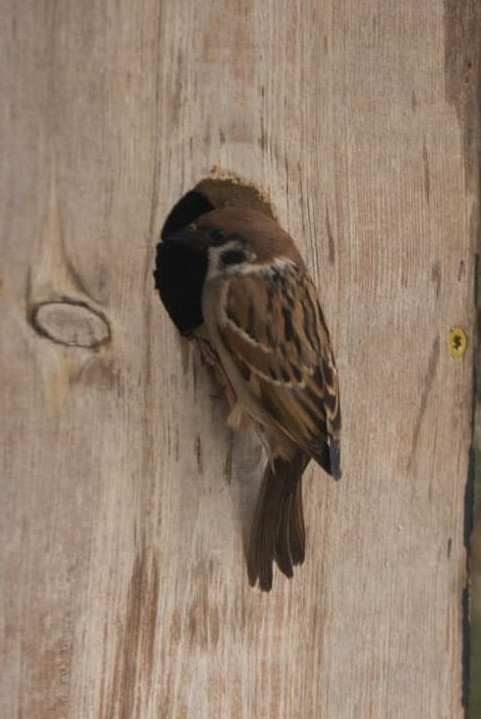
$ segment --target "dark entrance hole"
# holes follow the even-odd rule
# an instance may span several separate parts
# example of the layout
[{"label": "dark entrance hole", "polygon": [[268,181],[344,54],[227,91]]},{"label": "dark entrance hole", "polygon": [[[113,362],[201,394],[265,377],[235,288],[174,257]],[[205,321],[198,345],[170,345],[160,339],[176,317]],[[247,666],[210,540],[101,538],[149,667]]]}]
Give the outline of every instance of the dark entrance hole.
[{"label": "dark entrance hole", "polygon": [[207,257],[202,257],[175,242],[173,238],[174,234],[209,211],[229,206],[255,208],[276,220],[276,215],[266,190],[259,186],[245,181],[233,175],[214,170],[212,175],[200,181],[196,186],[181,197],[168,214],[161,232],[161,241],[157,247],[155,276],[155,286],[172,321],[183,335],[189,335],[202,324],[201,296],[202,288],[207,268]]}]

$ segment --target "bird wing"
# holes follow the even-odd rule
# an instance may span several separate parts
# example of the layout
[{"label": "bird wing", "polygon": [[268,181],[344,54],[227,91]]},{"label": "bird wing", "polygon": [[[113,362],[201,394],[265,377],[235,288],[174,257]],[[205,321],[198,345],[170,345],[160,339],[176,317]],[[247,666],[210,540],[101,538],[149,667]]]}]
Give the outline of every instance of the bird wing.
[{"label": "bird wing", "polygon": [[339,439],[341,423],[338,378],[329,335],[314,283],[303,267],[293,266],[290,271],[277,271],[235,276],[227,280],[220,313],[219,328],[220,338],[253,395],[262,405],[277,426],[336,479],[340,477],[340,458]]}]

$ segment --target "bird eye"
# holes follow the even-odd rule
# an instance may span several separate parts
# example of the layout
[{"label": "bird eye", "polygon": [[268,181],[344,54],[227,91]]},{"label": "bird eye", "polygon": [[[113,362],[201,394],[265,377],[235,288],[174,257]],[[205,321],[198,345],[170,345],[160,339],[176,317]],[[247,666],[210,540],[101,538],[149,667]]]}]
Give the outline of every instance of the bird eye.
[{"label": "bird eye", "polygon": [[215,228],[210,231],[209,235],[210,239],[214,245],[222,245],[228,235],[225,231],[218,228]]},{"label": "bird eye", "polygon": [[224,265],[233,265],[238,264],[244,262],[247,258],[245,252],[241,250],[228,250],[221,255],[221,259]]}]

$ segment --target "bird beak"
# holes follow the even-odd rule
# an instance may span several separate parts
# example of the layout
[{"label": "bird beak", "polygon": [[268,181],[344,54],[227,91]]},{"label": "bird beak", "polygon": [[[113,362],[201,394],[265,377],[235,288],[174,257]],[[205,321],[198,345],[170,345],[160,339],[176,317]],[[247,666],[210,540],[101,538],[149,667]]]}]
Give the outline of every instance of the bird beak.
[{"label": "bird beak", "polygon": [[183,247],[201,253],[205,252],[208,245],[206,236],[193,225],[189,225],[167,235],[164,239],[164,242],[169,244],[172,243],[179,247]]}]

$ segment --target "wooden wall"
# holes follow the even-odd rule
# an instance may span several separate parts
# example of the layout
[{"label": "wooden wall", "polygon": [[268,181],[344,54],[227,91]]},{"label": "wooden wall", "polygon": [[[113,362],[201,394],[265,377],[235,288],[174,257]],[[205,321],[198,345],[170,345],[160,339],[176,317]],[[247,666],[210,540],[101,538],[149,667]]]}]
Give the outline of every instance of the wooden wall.
[{"label": "wooden wall", "polygon": [[[63,0],[3,0],[0,51],[0,278],[0,426],[2,431],[0,493],[0,716],[7,718],[318,719],[457,719],[463,716],[463,693],[466,560],[464,511],[471,429],[474,308],[474,255],[478,216],[479,4],[474,0],[175,0]],[[278,575],[270,596],[248,587],[241,536],[264,461],[254,436],[233,436],[225,427],[226,407],[192,349],[177,336],[153,290],[152,269],[157,236],[169,210],[214,164],[268,187],[282,224],[296,237],[319,284],[338,359],[344,412],[343,480],[335,485],[313,466],[307,473],[305,499],[309,534],[307,561],[291,583]],[[446,338],[454,325],[468,333],[468,351],[460,358],[451,357]]]}]

